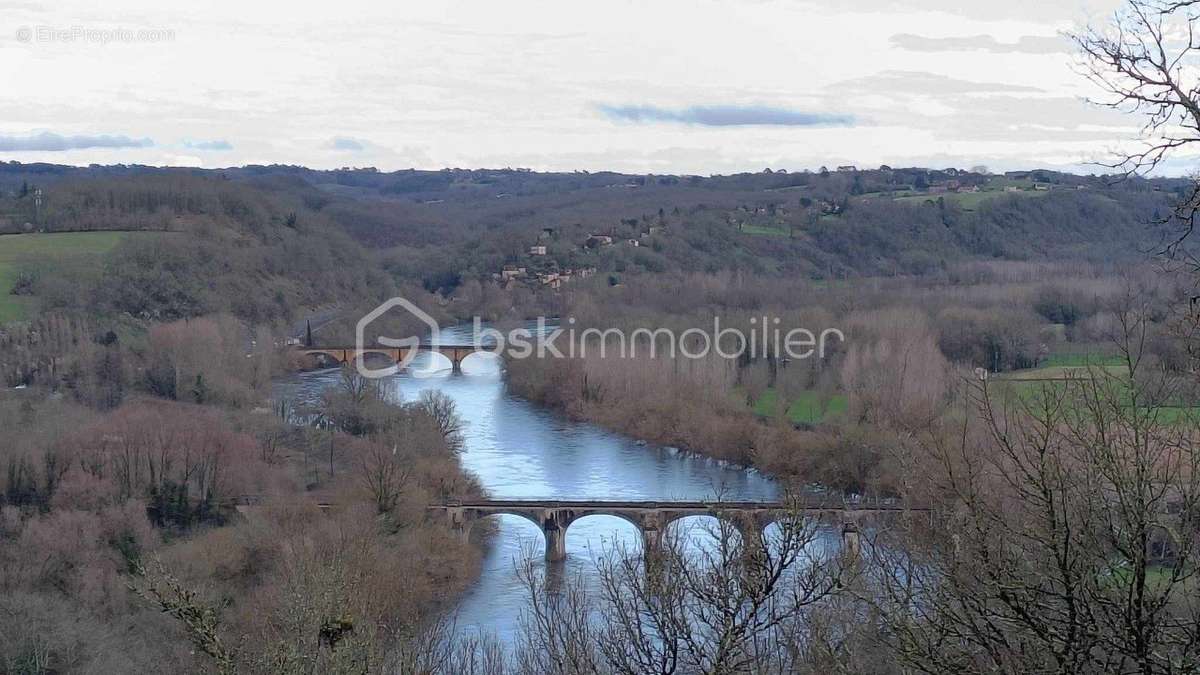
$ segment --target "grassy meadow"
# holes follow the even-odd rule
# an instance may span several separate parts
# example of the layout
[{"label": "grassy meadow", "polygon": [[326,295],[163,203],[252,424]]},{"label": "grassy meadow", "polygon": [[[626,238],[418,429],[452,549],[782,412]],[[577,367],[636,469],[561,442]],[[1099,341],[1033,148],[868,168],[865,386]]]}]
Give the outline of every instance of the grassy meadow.
[{"label": "grassy meadow", "polygon": [[0,236],[0,324],[27,319],[34,306],[35,299],[30,296],[13,295],[12,290],[20,274],[26,270],[37,270],[43,273],[50,273],[67,268],[93,264],[104,254],[109,252],[129,233],[117,232],[68,232],[7,235]]}]

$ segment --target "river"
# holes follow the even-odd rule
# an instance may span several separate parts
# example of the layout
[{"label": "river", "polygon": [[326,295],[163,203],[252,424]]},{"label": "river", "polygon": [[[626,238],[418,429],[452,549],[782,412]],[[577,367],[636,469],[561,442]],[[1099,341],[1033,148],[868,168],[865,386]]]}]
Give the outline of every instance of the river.
[{"label": "river", "polygon": [[[494,499],[700,500],[721,497],[731,500],[770,500],[778,497],[775,482],[754,472],[664,448],[649,446],[588,424],[571,421],[507,393],[497,358],[489,354],[475,354],[463,361],[462,374],[452,374],[444,357],[422,354],[407,371],[386,379],[386,386],[401,400],[412,400],[431,388],[452,397],[465,424],[465,447],[461,459],[465,469],[476,475]],[[542,566],[543,538],[537,527],[521,517],[497,516],[497,531],[484,555],[480,577],[461,601],[457,611],[457,629],[495,634],[502,642],[511,643],[525,599],[513,562],[532,548]],[[641,540],[634,526],[616,517],[588,516],[571,525],[567,535],[565,573],[594,578],[595,561],[617,542],[636,550]],[[276,396],[299,402],[316,401],[323,390],[337,385],[340,375],[335,369],[293,375],[276,382]],[[463,336],[443,331],[445,342],[459,342]]]}]

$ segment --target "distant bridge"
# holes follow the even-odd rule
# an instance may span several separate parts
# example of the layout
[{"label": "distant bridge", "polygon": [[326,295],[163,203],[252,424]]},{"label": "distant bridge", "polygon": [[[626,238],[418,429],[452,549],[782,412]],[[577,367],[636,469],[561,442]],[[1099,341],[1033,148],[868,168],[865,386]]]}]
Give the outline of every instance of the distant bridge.
[{"label": "distant bridge", "polygon": [[297,353],[318,358],[325,358],[342,365],[350,364],[369,355],[381,356],[396,364],[403,362],[413,351],[420,352],[440,353],[451,361],[454,373],[461,372],[462,361],[469,355],[479,352],[488,352],[495,353],[498,349],[496,345],[484,344],[461,344],[423,343],[414,346],[396,347],[368,347],[360,348],[353,346],[312,346],[298,345],[293,348]]},{"label": "distant bridge", "polygon": [[681,501],[567,501],[545,500],[482,500],[429,506],[431,517],[441,519],[466,540],[475,522],[492,515],[512,515],[522,517],[537,525],[545,537],[545,556],[550,562],[566,558],[565,538],[567,530],[573,522],[590,515],[602,515],[618,517],[634,525],[642,535],[646,550],[656,550],[661,544],[662,534],[670,523],[687,516],[706,515],[730,522],[744,537],[760,535],[769,524],[791,514],[803,514],[840,524],[844,551],[856,556],[859,548],[859,522],[863,517],[895,516],[905,512],[928,512],[928,509],[915,509],[884,501],[830,503],[813,499],[800,503],[735,501],[727,502]]}]

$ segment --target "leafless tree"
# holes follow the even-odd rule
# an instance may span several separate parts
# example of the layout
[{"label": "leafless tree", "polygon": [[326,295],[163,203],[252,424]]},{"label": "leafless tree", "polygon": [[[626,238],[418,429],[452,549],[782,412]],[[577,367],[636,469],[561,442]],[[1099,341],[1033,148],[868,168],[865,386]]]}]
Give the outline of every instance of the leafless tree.
[{"label": "leafless tree", "polygon": [[400,455],[398,446],[389,446],[376,441],[367,443],[360,451],[359,464],[359,476],[372,498],[378,513],[382,514],[389,513],[395,508],[403,496],[411,477],[411,461],[406,457]]},{"label": "leafless tree", "polygon": [[[1090,28],[1070,36],[1081,52],[1083,73],[1106,93],[1106,97],[1095,102],[1106,107],[1139,115],[1145,118],[1141,133],[1144,146],[1122,156],[1109,166],[1130,174],[1149,172],[1177,151],[1200,142],[1200,40],[1195,27],[1200,5],[1196,0],[1128,0],[1107,26]],[[1173,255],[1182,253],[1181,246],[1194,229],[1200,206],[1200,182],[1194,181],[1191,189],[1177,204],[1173,218],[1181,228],[1164,246],[1164,252]]]},{"label": "leafless tree", "polygon": [[562,570],[544,569],[537,561],[537,557],[532,550],[527,550],[517,564],[517,574],[527,593],[527,602],[519,622],[520,628],[515,657],[515,669],[519,673],[554,675],[585,675],[600,672],[600,661],[594,638],[594,608],[590,602],[580,577],[565,579],[558,577]]},{"label": "leafless tree", "polygon": [[940,516],[945,530],[925,546],[875,547],[878,584],[871,591],[879,598],[893,647],[907,665],[928,673],[1011,672],[1057,672],[1179,673],[1200,670],[1200,603],[1196,601],[1197,525],[1200,503],[1200,455],[1194,451],[1198,427],[1188,414],[1168,420],[1168,411],[1149,401],[1160,398],[1164,380],[1141,376],[1145,315],[1132,309],[1121,313],[1123,366],[1048,384],[1034,395],[1016,395],[984,382],[972,384],[970,397],[976,416],[962,420],[955,433],[931,434],[929,448],[937,466],[929,472],[947,498]]},{"label": "leafless tree", "polygon": [[438,390],[427,390],[421,396],[416,406],[432,418],[450,446],[455,449],[460,449],[462,444],[463,421],[458,414],[455,402],[451,397]]},{"label": "leafless tree", "polygon": [[616,544],[598,562],[599,590],[589,596],[579,578],[567,581],[564,587],[552,588],[531,558],[518,569],[530,595],[516,654],[518,672],[655,674],[690,673],[720,674],[797,672],[808,649],[806,622],[810,611],[831,601],[854,575],[854,566],[844,566],[839,556],[822,552],[819,525],[795,513],[781,519],[768,535],[753,527],[739,527],[735,513],[700,531],[707,536],[693,537],[686,531],[675,531],[656,549],[640,555]]}]

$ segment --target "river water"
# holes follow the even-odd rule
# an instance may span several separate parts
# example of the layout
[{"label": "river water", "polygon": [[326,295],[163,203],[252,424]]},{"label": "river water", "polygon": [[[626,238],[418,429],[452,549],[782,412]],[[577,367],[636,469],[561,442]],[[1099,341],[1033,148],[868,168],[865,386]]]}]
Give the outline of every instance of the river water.
[{"label": "river water", "polygon": [[[409,370],[386,379],[386,385],[400,400],[415,400],[424,390],[435,389],[453,398],[465,423],[465,448],[461,458],[464,468],[477,476],[493,499],[697,500],[721,497],[727,500],[770,500],[778,497],[775,483],[755,472],[665,448],[643,445],[629,438],[559,416],[507,393],[497,358],[489,354],[474,354],[464,361],[461,374],[451,374],[449,361],[439,355],[421,354]],[[485,552],[480,576],[456,610],[458,631],[493,633],[503,642],[511,643],[525,599],[524,588],[517,577],[515,561],[532,550],[542,566],[544,541],[540,530],[526,519],[513,516],[496,516],[497,530]],[[567,558],[563,572],[594,580],[596,560],[618,544],[637,550],[641,540],[633,525],[614,517],[588,516],[572,524],[566,536]],[[292,375],[276,382],[276,396],[299,402],[315,402],[326,388],[337,386],[340,376],[336,369]],[[469,338],[443,330],[444,342],[469,342]]]}]

